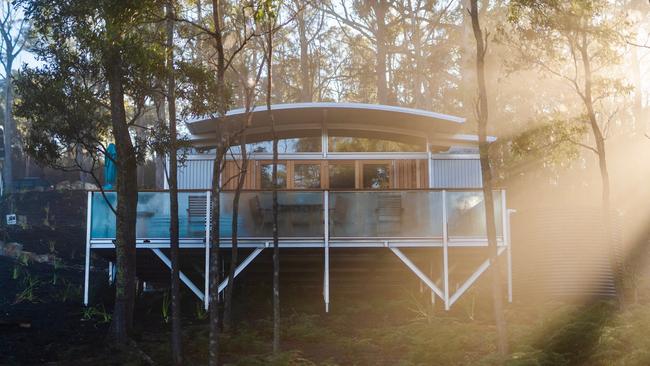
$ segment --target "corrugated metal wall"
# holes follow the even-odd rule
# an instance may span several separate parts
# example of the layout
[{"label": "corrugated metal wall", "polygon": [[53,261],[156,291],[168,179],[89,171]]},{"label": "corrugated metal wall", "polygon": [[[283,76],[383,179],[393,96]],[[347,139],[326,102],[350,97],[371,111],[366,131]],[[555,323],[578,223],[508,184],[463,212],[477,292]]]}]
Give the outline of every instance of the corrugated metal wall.
[{"label": "corrugated metal wall", "polygon": [[[478,159],[435,159],[431,161],[432,175],[432,188],[481,188],[481,180],[480,163]],[[212,178],[212,160],[208,159],[194,159],[186,161],[184,166],[178,168],[178,181],[180,189],[209,189]],[[425,179],[424,173],[421,179]]]},{"label": "corrugated metal wall", "polygon": [[537,299],[541,297],[616,297],[615,278],[612,269],[612,245],[620,262],[621,256],[622,221],[612,213],[611,242],[607,238],[602,212],[599,207],[537,207],[519,211],[511,217],[515,293],[519,293],[519,298]]},{"label": "corrugated metal wall", "polygon": [[478,188],[482,187],[480,161],[477,159],[435,159],[431,161],[432,175],[432,188]]},{"label": "corrugated metal wall", "polygon": [[210,189],[212,178],[212,169],[213,161],[212,159],[198,160],[186,160],[184,166],[179,166],[178,173],[178,183],[179,189]]}]

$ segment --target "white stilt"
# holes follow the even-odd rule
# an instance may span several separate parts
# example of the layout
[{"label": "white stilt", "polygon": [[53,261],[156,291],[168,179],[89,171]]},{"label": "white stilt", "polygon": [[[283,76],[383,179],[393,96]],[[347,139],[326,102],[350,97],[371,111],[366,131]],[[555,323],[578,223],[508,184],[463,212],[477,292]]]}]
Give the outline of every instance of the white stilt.
[{"label": "white stilt", "polygon": [[90,243],[91,235],[92,203],[92,192],[88,192],[87,199],[87,224],[86,243],[85,254],[84,277],[84,296],[83,300],[86,307],[89,302],[89,287],[90,255]]},{"label": "white stilt", "polygon": [[206,229],[205,240],[205,247],[204,280],[204,309],[207,310],[209,309],[209,305],[210,297],[209,293],[210,279],[210,246],[211,238],[210,234],[211,222],[211,192],[207,190],[206,195],[206,220],[205,225]]},{"label": "white stilt", "polygon": [[324,191],[323,199],[324,215],[324,284],[323,293],[326,313],[330,312],[329,311],[330,296],[329,291],[330,280],[329,265],[330,258],[329,257],[329,191]]},{"label": "white stilt", "polygon": [[443,225],[442,229],[443,231],[442,235],[443,243],[443,278],[444,300],[445,310],[449,310],[450,306],[449,295],[449,272],[448,249],[448,220],[447,215],[446,196],[446,192],[444,189],[442,192],[442,211]]}]

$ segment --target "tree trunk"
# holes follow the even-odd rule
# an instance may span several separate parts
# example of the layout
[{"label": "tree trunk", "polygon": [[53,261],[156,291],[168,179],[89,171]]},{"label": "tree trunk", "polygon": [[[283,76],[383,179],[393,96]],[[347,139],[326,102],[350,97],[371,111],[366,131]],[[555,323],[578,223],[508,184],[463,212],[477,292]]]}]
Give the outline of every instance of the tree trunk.
[{"label": "tree trunk", "polygon": [[271,107],[272,75],[273,31],[273,23],[269,19],[268,38],[268,52],[266,61],[267,63],[267,79],[266,102],[267,109],[271,123],[271,129],[273,145],[272,172],[272,224],[273,246],[273,352],[277,354],[280,350],[280,317],[279,278],[279,251],[278,202],[277,189],[278,183],[277,176],[278,154],[278,144],[275,126],[275,122]]},{"label": "tree trunk", "polygon": [[122,343],[126,342],[133,325],[133,315],[135,299],[136,233],[136,215],[138,195],[137,184],[137,163],[135,153],[127,123],[124,102],[123,76],[121,55],[118,50],[112,49],[105,61],[105,65],[109,89],[112,131],[117,153],[116,163],[117,171],[116,183],[117,193],[116,238],[115,242],[116,252],[116,268],[117,272],[115,304],[108,336],[116,343]]},{"label": "tree trunk", "polygon": [[233,198],[232,225],[232,233],[231,240],[232,244],[231,251],[231,259],[228,279],[229,279],[228,285],[226,289],[223,322],[225,332],[232,332],[232,311],[233,295],[235,280],[235,270],[238,264],[238,218],[240,198],[247,174],[248,168],[248,158],[246,150],[246,137],[244,132],[240,138],[241,164],[236,187]]},{"label": "tree trunk", "polygon": [[[219,296],[218,289],[220,281],[220,212],[221,174],[223,170],[223,162],[227,146],[224,142],[224,137],[218,120],[215,128],[216,140],[216,155],[213,167],[211,194],[210,261],[209,265],[210,271],[208,275],[210,279],[209,294],[210,329],[209,340],[209,366],[215,366],[219,365],[219,325],[220,327],[218,300]],[[225,58],[221,30],[221,12],[219,0],[212,0],[212,12],[214,31],[212,35],[217,56],[217,85],[220,110],[219,117],[225,116],[228,108],[225,96]]]},{"label": "tree trunk", "polygon": [[377,86],[377,102],[380,104],[388,104],[388,93],[386,71],[387,73],[386,31],[385,19],[387,6],[384,0],[377,0],[372,3],[375,12],[377,25],[376,34],[376,54],[377,58],[376,60]]},{"label": "tree trunk", "polygon": [[224,148],[219,144],[216,149],[216,156],[213,165],[213,174],[211,192],[211,203],[210,208],[211,212],[210,235],[210,256],[209,267],[210,271],[209,275],[210,279],[209,286],[209,331],[209,366],[218,366],[219,362],[219,310],[218,303],[219,297],[218,288],[221,280],[220,271],[220,195],[221,191],[220,180],[224,155]]},{"label": "tree trunk", "polygon": [[182,350],[182,335],[180,289],[179,264],[179,227],[177,169],[177,151],[176,106],[175,89],[173,40],[174,34],[174,5],[171,1],[166,4],[167,20],[167,41],[166,48],[168,78],[167,83],[167,98],[170,140],[169,153],[169,176],[168,180],[170,204],[170,249],[171,271],[171,316],[172,328],[171,337],[172,359],[174,365],[182,365],[183,361]]},{"label": "tree trunk", "polygon": [[499,267],[494,206],[493,197],[491,170],[489,156],[489,144],[487,140],[488,105],[485,75],[485,55],[487,48],[479,22],[477,0],[470,0],[470,12],[476,45],[476,67],[478,87],[478,101],[477,114],[479,138],[479,147],[484,201],[488,242],[488,248],[491,267],[493,304],[495,320],[497,331],[497,345],[499,354],[504,355],[508,353],[507,329],[503,306],[503,299]]},{"label": "tree trunk", "polygon": [[592,90],[592,75],[590,59],[587,47],[586,31],[581,33],[582,39],[582,45],[578,46],[580,52],[584,70],[584,95],[583,100],[585,104],[590,125],[595,141],[602,187],[602,193],[601,198],[604,229],[606,239],[609,245],[610,263],[614,277],[617,296],[620,305],[625,304],[622,275],[623,277],[622,265],[619,260],[617,255],[612,236],[610,189],[609,175],[606,157],[605,142],[605,138],[601,129],[598,123],[593,103]]},{"label": "tree trunk", "polygon": [[[301,79],[301,93],[300,102],[312,102],[313,95],[312,88],[312,83],[310,75],[309,54],[307,33],[304,15],[304,8],[298,12],[296,17],[298,25],[298,29],[300,48],[300,57]],[[299,2],[296,6],[300,6]]]},{"label": "tree trunk", "polygon": [[12,144],[14,127],[13,124],[13,98],[12,77],[11,70],[13,62],[13,57],[11,54],[12,50],[8,50],[6,57],[6,65],[5,72],[6,76],[5,81],[5,104],[4,127],[4,144],[5,152],[3,170],[4,188],[4,192],[9,193],[13,193],[13,163]]}]

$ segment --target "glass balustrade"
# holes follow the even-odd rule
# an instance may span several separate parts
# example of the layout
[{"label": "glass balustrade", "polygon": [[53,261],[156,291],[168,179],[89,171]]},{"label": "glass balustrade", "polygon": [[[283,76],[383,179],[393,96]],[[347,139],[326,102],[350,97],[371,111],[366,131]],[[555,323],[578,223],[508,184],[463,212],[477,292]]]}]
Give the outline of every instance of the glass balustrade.
[{"label": "glass balustrade", "polygon": [[[337,191],[329,192],[328,214],[330,239],[405,238],[419,239],[430,238],[441,239],[443,235],[443,191]],[[323,191],[278,191],[278,198],[280,238],[324,238],[324,216]],[[461,238],[480,239],[485,238],[485,215],[482,191],[446,191],[446,202],[448,224],[448,234],[451,239]],[[270,239],[272,235],[272,191],[243,191],[240,197],[237,230],[238,238],[259,238]],[[170,218],[169,192],[140,192],[138,197],[136,230],[138,239],[168,239]],[[189,192],[179,192],[179,229],[181,238],[205,238],[205,223],[207,208],[206,193],[201,191]],[[116,192],[106,192],[106,200],[100,192],[92,192],[91,239],[113,239],[115,235],[115,216],[108,204],[116,207]],[[220,236],[226,240],[232,236],[233,202],[234,192],[223,192],[221,198],[220,221]],[[503,235],[501,191],[494,191],[494,199],[497,236]]]},{"label": "glass balustrade", "polygon": [[[486,238],[486,228],[485,209],[482,191],[447,191],[446,198],[448,225],[448,236],[451,238]],[[501,236],[503,231],[502,218],[502,208],[501,191],[494,191],[493,197],[495,216],[495,223],[497,236]]]},{"label": "glass balustrade", "polygon": [[395,237],[418,238],[442,237],[442,192],[438,191],[361,191],[359,192],[330,192],[329,218],[331,238],[388,238]]},{"label": "glass balustrade", "polygon": [[[323,193],[319,191],[278,191],[278,231],[280,237],[306,238],[323,237]],[[238,238],[271,238],[273,222],[272,192],[264,191],[247,191],[241,193],[238,216]],[[231,238],[232,234],[233,192],[222,193],[220,215],[221,238]]]}]

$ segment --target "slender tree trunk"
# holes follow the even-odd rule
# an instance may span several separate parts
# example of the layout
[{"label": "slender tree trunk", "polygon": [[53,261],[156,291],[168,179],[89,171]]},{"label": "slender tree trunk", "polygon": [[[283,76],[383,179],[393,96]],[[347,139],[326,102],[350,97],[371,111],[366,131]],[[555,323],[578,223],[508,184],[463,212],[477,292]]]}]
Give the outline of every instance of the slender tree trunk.
[{"label": "slender tree trunk", "polygon": [[267,42],[268,52],[266,61],[267,63],[267,79],[266,102],[267,109],[271,123],[271,129],[273,145],[272,176],[272,215],[273,255],[273,352],[277,354],[280,350],[280,302],[279,293],[280,289],[279,276],[280,263],[279,256],[279,234],[278,219],[279,213],[277,188],[278,188],[277,170],[278,160],[278,143],[276,133],[274,116],[271,107],[272,75],[273,34],[273,22],[269,19],[268,37]]},{"label": "slender tree trunk", "polygon": [[377,102],[380,104],[386,104],[388,103],[387,70],[386,34],[386,27],[385,20],[387,8],[387,5],[384,0],[375,0],[372,4],[375,12],[377,25],[376,36],[377,60],[376,58],[377,88]]},{"label": "slender tree trunk", "polygon": [[216,140],[216,155],[213,167],[213,172],[211,192],[211,240],[209,273],[210,281],[210,304],[209,309],[210,315],[209,356],[209,366],[215,366],[219,365],[219,325],[220,327],[218,300],[219,296],[218,289],[220,278],[220,214],[221,174],[223,170],[223,163],[227,146],[225,143],[220,121],[226,114],[228,108],[225,90],[225,58],[221,30],[221,12],[219,0],[212,0],[212,12],[214,31],[212,35],[217,56],[217,71],[218,94],[220,108],[218,121],[215,128]]},{"label": "slender tree trunk", "polygon": [[[301,95],[300,102],[312,102],[313,95],[312,88],[312,81],[310,75],[309,53],[307,33],[304,15],[304,8],[297,13],[296,19],[298,24],[298,29],[300,48],[300,57],[301,79]],[[301,5],[298,1],[296,5],[298,9]]]},{"label": "slender tree trunk", "polygon": [[172,330],[171,337],[172,359],[174,365],[183,365],[182,344],[181,303],[180,295],[179,258],[179,220],[178,205],[177,159],[176,99],[175,95],[174,56],[173,44],[174,34],[174,5],[172,0],[166,4],[167,20],[167,41],[166,48],[168,78],[167,83],[167,98],[170,140],[169,153],[169,179],[170,217],[170,249],[171,271],[171,314]]},{"label": "slender tree trunk", "polygon": [[478,87],[478,101],[477,112],[479,139],[479,148],[485,210],[489,255],[491,267],[493,304],[497,334],[497,340],[498,352],[502,355],[506,355],[508,351],[507,329],[504,311],[502,288],[500,282],[500,277],[496,229],[489,150],[489,143],[487,139],[488,109],[488,103],[485,76],[485,55],[487,48],[486,40],[480,27],[478,11],[477,0],[470,0],[470,13],[474,35],[476,42],[476,67]]},{"label": "slender tree trunk", "polygon": [[13,153],[12,144],[14,127],[13,122],[13,78],[11,72],[13,62],[12,49],[6,51],[7,53],[5,61],[6,65],[5,72],[6,76],[5,81],[5,88],[4,92],[5,96],[4,132],[4,144],[5,152],[3,169],[4,183],[4,191],[7,193],[13,193]]},{"label": "slender tree trunk", "polygon": [[602,187],[601,204],[602,202],[603,220],[606,240],[609,246],[610,259],[610,263],[614,277],[617,296],[620,305],[624,305],[625,301],[623,286],[623,275],[622,266],[617,255],[614,241],[612,235],[610,192],[610,184],[605,145],[605,138],[601,129],[598,123],[593,103],[592,88],[592,73],[590,59],[587,47],[586,32],[582,32],[582,44],[578,46],[582,61],[584,70],[584,94],[583,99],[586,108],[590,126],[595,141]]},{"label": "slender tree trunk", "polygon": [[238,217],[241,192],[243,188],[247,174],[248,168],[248,158],[246,150],[246,135],[242,132],[240,139],[241,163],[236,187],[233,198],[232,227],[232,233],[231,240],[232,244],[231,251],[231,257],[229,273],[229,281],[226,289],[223,322],[225,332],[232,332],[232,312],[233,296],[235,280],[235,272],[238,262]]},{"label": "slender tree trunk", "polygon": [[112,131],[117,153],[117,177],[116,182],[117,194],[116,237],[115,243],[116,251],[116,267],[117,271],[115,304],[108,336],[116,343],[123,343],[127,341],[129,333],[132,329],[135,298],[136,234],[135,229],[138,194],[137,185],[137,163],[134,149],[126,119],[124,100],[122,61],[118,50],[112,49],[105,61],[109,89]]},{"label": "slender tree trunk", "polygon": [[210,256],[209,267],[210,271],[209,276],[210,279],[209,288],[209,366],[219,366],[219,308],[218,303],[219,297],[218,288],[221,280],[220,271],[220,212],[221,190],[220,179],[224,155],[224,148],[219,144],[216,149],[216,156],[213,165],[213,174],[211,192],[211,201],[210,208],[211,212],[210,235]]}]

